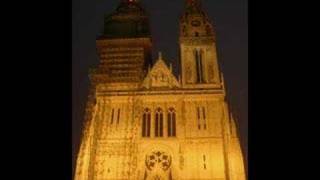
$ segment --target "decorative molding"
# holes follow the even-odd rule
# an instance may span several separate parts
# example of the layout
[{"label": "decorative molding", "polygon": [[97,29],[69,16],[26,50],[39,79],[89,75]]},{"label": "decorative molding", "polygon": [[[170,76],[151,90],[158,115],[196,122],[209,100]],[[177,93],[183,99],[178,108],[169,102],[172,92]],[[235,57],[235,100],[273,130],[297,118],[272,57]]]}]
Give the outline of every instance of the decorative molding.
[{"label": "decorative molding", "polygon": [[168,67],[162,59],[161,57],[160,57],[155,64],[148,73],[142,84],[142,87],[149,89],[152,88],[175,88],[180,87],[180,84],[179,83]]},{"label": "decorative molding", "polygon": [[181,37],[180,39],[180,43],[187,45],[193,45],[191,46],[200,45],[211,45],[215,43],[215,42],[214,38],[200,37],[191,37],[185,38]]}]

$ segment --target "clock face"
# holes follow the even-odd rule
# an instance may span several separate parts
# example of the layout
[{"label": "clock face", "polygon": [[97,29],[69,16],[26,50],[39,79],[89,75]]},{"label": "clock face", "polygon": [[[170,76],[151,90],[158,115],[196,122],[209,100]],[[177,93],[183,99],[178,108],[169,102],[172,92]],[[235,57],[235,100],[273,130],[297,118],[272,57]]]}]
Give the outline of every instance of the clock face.
[{"label": "clock face", "polygon": [[192,26],[200,26],[201,23],[199,22],[201,21],[195,20],[191,22]]}]

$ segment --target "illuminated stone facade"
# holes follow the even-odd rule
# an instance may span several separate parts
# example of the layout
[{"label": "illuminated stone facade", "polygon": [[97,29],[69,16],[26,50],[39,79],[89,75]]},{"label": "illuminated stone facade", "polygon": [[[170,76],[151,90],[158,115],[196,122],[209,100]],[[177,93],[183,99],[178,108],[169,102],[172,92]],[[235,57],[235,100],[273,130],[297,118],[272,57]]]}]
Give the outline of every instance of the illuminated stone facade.
[{"label": "illuminated stone facade", "polygon": [[[97,39],[97,47],[101,62],[99,66],[90,73],[92,83],[86,110],[85,124],[76,166],[75,180],[202,180],[245,180],[243,160],[236,126],[225,99],[225,91],[222,74],[219,70],[216,53],[214,28],[201,8],[200,2],[195,0],[187,0],[186,9],[180,21],[180,29],[181,78],[176,78],[172,71],[172,67],[166,64],[167,60],[163,59],[160,53],[154,64],[151,64],[150,54],[152,46],[151,38],[148,33],[122,32],[123,38],[119,37],[111,31],[114,26],[120,27],[124,24],[135,30],[148,29],[148,27],[139,27],[139,17],[143,17],[143,23],[147,24],[140,3],[132,0],[127,1],[123,0],[117,10],[116,19],[123,15],[123,20],[110,23],[112,16],[107,19],[106,35]],[[136,24],[129,23],[131,17],[135,17]],[[126,16],[127,12],[131,16]]]}]

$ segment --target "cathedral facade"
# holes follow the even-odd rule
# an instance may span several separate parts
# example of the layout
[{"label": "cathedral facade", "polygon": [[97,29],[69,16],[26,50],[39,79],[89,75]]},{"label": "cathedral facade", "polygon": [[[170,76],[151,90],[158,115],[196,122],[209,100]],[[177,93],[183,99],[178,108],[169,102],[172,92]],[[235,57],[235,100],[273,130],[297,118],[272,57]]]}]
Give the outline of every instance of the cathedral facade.
[{"label": "cathedral facade", "polygon": [[154,63],[151,55],[152,49],[152,43],[148,17],[140,2],[133,0],[122,0],[116,10],[105,17],[104,32],[97,40],[97,49],[100,61],[99,65],[90,71],[91,88],[87,103],[84,128],[77,160],[74,180],[240,180],[246,180],[242,154],[236,126],[228,107],[222,74],[219,70],[216,49],[214,27],[203,10],[199,0],[186,0],[185,9],[180,19],[180,35],[179,40],[181,73],[177,78],[173,73],[172,66],[167,64],[168,60],[164,59],[160,52]]}]

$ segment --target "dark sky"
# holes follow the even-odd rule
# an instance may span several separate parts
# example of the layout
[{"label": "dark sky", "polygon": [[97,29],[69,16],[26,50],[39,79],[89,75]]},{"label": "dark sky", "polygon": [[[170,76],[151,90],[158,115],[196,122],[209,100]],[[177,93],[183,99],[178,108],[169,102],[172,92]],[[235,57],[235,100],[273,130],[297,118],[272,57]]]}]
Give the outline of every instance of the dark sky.
[{"label": "dark sky", "polygon": [[[247,15],[248,9],[247,0],[202,0],[203,6],[210,18],[214,23],[217,36],[217,42],[218,60],[224,74],[229,98],[233,109],[236,113],[238,117],[241,140],[245,155],[247,154],[248,100],[248,26]],[[73,0],[72,11],[72,46],[73,50],[72,54],[73,98],[73,116],[72,121],[73,139],[73,162],[78,149],[84,111],[89,85],[88,72],[88,68],[93,67],[99,63],[96,51],[96,36],[102,32],[104,15],[113,11],[120,0]],[[182,12],[185,0],[141,0],[150,17],[154,50],[154,55],[153,59],[157,57],[157,52],[161,51],[165,60],[170,60],[176,69],[178,65],[178,32],[179,18]]]}]

